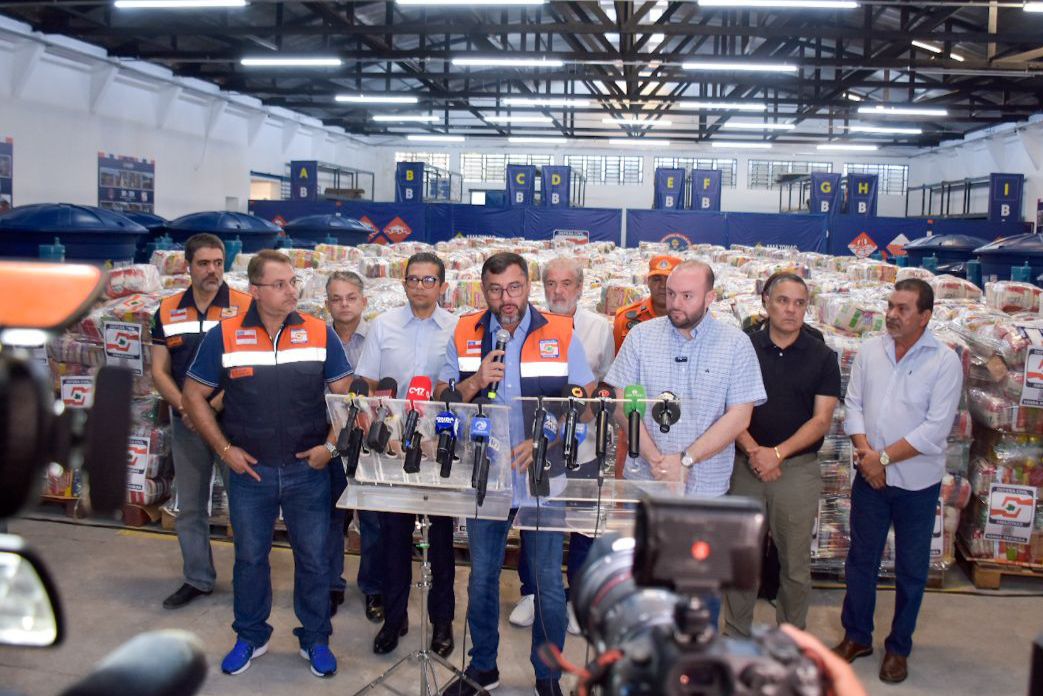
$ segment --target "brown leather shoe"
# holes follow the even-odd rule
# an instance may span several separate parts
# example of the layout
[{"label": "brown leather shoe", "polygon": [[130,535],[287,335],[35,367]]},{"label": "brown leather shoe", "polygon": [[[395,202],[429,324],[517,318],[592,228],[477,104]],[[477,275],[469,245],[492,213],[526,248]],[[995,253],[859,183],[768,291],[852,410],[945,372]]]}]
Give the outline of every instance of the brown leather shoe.
[{"label": "brown leather shoe", "polygon": [[897,684],[905,680],[908,675],[907,662],[907,658],[893,653],[887,652],[881,666],[879,676],[880,680],[884,682]]},{"label": "brown leather shoe", "polygon": [[860,657],[872,655],[873,651],[873,647],[859,644],[849,640],[846,636],[838,645],[833,648],[833,652],[849,663]]}]

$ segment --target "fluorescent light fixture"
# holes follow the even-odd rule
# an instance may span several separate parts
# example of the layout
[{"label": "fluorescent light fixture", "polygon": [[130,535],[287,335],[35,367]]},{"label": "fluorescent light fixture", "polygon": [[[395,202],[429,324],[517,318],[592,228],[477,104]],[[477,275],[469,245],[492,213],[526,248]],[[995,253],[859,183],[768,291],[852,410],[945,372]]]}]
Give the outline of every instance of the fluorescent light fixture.
[{"label": "fluorescent light fixture", "polygon": [[668,120],[650,120],[637,117],[622,117],[616,118],[612,117],[602,118],[602,123],[608,125],[633,126],[639,126],[654,127],[659,126],[664,127],[668,127],[672,125],[672,121]]},{"label": "fluorescent light fixture", "polygon": [[245,57],[241,59],[240,64],[245,67],[337,67],[342,65],[342,60],[338,57]]},{"label": "fluorescent light fixture", "polygon": [[565,108],[578,108],[587,107],[591,101],[587,99],[563,98],[553,97],[531,98],[513,97],[515,98],[506,98],[503,103],[507,106],[524,106],[554,108],[558,107]]},{"label": "fluorescent light fixture", "polygon": [[950,53],[949,58],[955,60],[959,62],[965,62],[965,57],[959,54],[954,53]]},{"label": "fluorescent light fixture", "polygon": [[554,144],[558,145],[568,143],[567,138],[563,137],[545,137],[535,136],[531,137],[517,136],[508,137],[508,141],[512,144]]},{"label": "fluorescent light fixture", "polygon": [[792,130],[796,127],[795,124],[785,123],[762,123],[740,122],[733,122],[729,121],[721,124],[721,129],[760,131],[773,131]]},{"label": "fluorescent light fixture", "polygon": [[205,9],[228,8],[239,8],[247,6],[246,0],[115,0],[114,7],[121,9]]},{"label": "fluorescent light fixture", "polygon": [[694,61],[683,63],[682,67],[686,70],[727,71],[758,72],[797,72],[800,68],[794,65],[767,63],[749,63],[729,61]]},{"label": "fluorescent light fixture", "polygon": [[683,100],[675,103],[676,108],[687,110],[728,110],[758,112],[762,112],[767,109],[767,105],[762,103],[738,102],[707,102]]},{"label": "fluorescent light fixture", "polygon": [[404,114],[400,115],[392,114],[380,114],[372,116],[372,120],[376,122],[400,122],[427,123],[438,122],[442,120],[442,116],[431,114],[432,115],[418,114]]},{"label": "fluorescent light fixture", "polygon": [[613,138],[608,141],[609,145],[618,146],[625,146],[668,147],[672,143],[668,140],[662,139],[636,138]]},{"label": "fluorescent light fixture", "polygon": [[711,141],[711,147],[722,149],[772,149],[772,143],[741,141]]},{"label": "fluorescent light fixture", "polygon": [[844,95],[846,99],[851,101],[858,102],[864,101],[864,97],[859,95],[852,92],[848,92]]},{"label": "fluorescent light fixture", "polygon": [[549,124],[553,122],[552,118],[548,116],[538,115],[487,115],[482,117],[490,123],[511,124]]},{"label": "fluorescent light fixture", "polygon": [[939,54],[943,53],[943,49],[939,47],[918,40],[914,40],[910,42],[914,46],[934,53]]},{"label": "fluorescent light fixture", "polygon": [[699,0],[699,5],[706,7],[721,7],[759,9],[855,9],[860,5],[852,0]]},{"label": "fluorescent light fixture", "polygon": [[816,149],[822,151],[874,151],[878,150],[878,146],[874,145],[845,144],[841,143],[831,143],[829,144],[821,144],[816,146]]},{"label": "fluorescent light fixture", "polygon": [[449,135],[427,134],[411,134],[406,136],[409,141],[424,142],[453,143],[465,142],[465,137],[461,135]]},{"label": "fluorescent light fixture", "polygon": [[847,126],[847,131],[852,132],[874,134],[916,135],[920,135],[924,132],[920,128],[904,127],[868,126]]},{"label": "fluorescent light fixture", "polygon": [[948,110],[940,108],[916,107],[900,107],[877,105],[872,106],[863,106],[858,108],[858,113],[864,114],[887,115],[914,116],[928,116],[943,117],[948,116]]},{"label": "fluorescent light fixture", "polygon": [[466,7],[471,6],[476,7],[485,6],[540,5],[544,4],[545,0],[396,0],[398,5],[409,6],[462,6]]},{"label": "fluorescent light fixture", "polygon": [[456,66],[492,67],[563,67],[564,61],[560,59],[536,58],[493,58],[471,57],[458,57],[451,60],[452,64]]},{"label": "fluorescent light fixture", "polygon": [[1043,12],[1043,2],[1025,2],[1023,8],[1024,11],[1029,12]]},{"label": "fluorescent light fixture", "polygon": [[339,103],[368,104],[416,104],[418,100],[417,96],[401,95],[377,94],[373,95],[359,94],[345,95],[335,95],[335,101]]}]

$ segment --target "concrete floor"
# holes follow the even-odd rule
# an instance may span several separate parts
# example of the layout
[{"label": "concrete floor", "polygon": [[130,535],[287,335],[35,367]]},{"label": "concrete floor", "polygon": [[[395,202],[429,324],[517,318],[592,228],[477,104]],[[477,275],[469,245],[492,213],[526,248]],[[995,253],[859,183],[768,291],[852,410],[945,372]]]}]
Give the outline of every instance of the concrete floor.
[{"label": "concrete floor", "polygon": [[[340,660],[340,671],[332,680],[315,679],[297,653],[292,606],[292,556],[286,548],[273,550],[274,608],[271,622],[275,629],[269,652],[242,675],[229,677],[219,673],[220,658],[233,645],[230,579],[233,554],[231,543],[213,543],[219,578],[217,592],[181,610],[167,612],[160,601],[180,584],[180,557],[175,536],[41,520],[14,520],[10,532],[22,535],[46,560],[59,586],[67,616],[67,639],[60,648],[36,650],[0,647],[0,686],[29,695],[55,695],[113,649],[138,632],[160,628],[178,628],[193,632],[205,643],[211,669],[201,694],[227,695],[290,694],[306,688],[309,694],[344,694],[354,692],[416,646],[418,609],[414,591],[411,630],[393,655],[375,656],[370,647],[378,627],[364,620],[360,596],[354,589],[334,620],[331,647]],[[887,686],[876,678],[884,634],[879,635],[876,655],[856,661],[856,670],[870,694],[1020,695],[1027,693],[1030,642],[1043,628],[1042,586],[1005,580],[1000,596],[971,596],[954,592],[928,594],[921,613],[910,677],[903,685]],[[529,660],[529,631],[510,627],[505,618],[517,596],[517,574],[503,573],[502,627],[499,663],[504,686],[496,692],[508,696],[532,693],[533,676]],[[816,590],[808,628],[830,645],[840,638],[839,615],[843,590]],[[456,664],[460,663],[468,568],[462,565],[457,574]],[[877,626],[889,626],[894,593],[881,591],[877,612]],[[566,656],[576,662],[585,659],[585,642],[571,635],[566,642]],[[407,671],[394,683],[408,693],[419,693],[416,668]],[[761,601],[757,610],[758,621],[773,621],[772,606]],[[955,590],[974,590],[957,570]],[[349,578],[353,578],[357,559],[349,556]]]}]

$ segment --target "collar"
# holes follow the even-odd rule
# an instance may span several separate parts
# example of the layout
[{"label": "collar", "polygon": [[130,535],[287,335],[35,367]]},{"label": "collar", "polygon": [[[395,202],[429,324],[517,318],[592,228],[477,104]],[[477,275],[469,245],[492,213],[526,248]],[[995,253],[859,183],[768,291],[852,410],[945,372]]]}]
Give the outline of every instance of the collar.
[{"label": "collar", "polygon": [[[353,341],[357,338],[364,341],[368,331],[369,324],[363,317],[360,321],[352,335],[351,340]],[[328,326],[336,332],[334,324],[331,318]]]},{"label": "collar", "polygon": [[[932,350],[937,349],[940,345],[930,329],[928,327],[916,342],[906,353],[903,357],[907,357],[921,350]],[[884,334],[884,340],[887,351],[893,362],[898,362],[895,360],[896,354],[896,345],[894,339],[888,334]]]},{"label": "collar", "polygon": [[[256,327],[265,328],[256,307],[256,301],[251,301],[249,308],[243,319],[241,326],[246,327]],[[283,322],[283,326],[294,325],[300,325],[304,323],[303,317],[297,311],[292,311]]]},{"label": "collar", "polygon": [[[230,307],[230,288],[223,280],[211,304],[212,306],[225,307]],[[198,306],[195,301],[194,291],[194,287],[190,286],[183,294],[178,306],[179,309],[192,307],[198,310]]]},{"label": "collar", "polygon": [[[534,331],[549,323],[543,314],[535,309],[531,303],[528,303],[524,314],[519,324],[518,329],[522,329],[525,334],[531,331]],[[482,327],[487,335],[493,335],[496,329],[500,328],[500,324],[495,318],[490,310],[487,310],[480,315],[474,324],[475,328]],[[495,327],[492,326],[495,321]]]},{"label": "collar", "polygon": [[760,348],[773,348],[779,350],[787,351],[792,349],[803,350],[808,347],[809,342],[813,338],[808,333],[803,326],[799,332],[795,341],[785,348],[778,348],[771,339],[767,320],[760,327],[752,333],[751,339],[755,347]]},{"label": "collar", "polygon": [[[446,310],[437,304],[429,319],[434,321],[437,326],[442,329],[446,329],[451,328],[452,314]],[[411,306],[407,303],[402,309],[405,319],[405,325],[412,321],[425,321],[418,318],[414,313]]]},{"label": "collar", "polygon": [[692,330],[692,336],[690,339],[684,336],[678,328],[674,326],[667,315],[656,318],[665,320],[673,336],[678,340],[686,343],[697,340],[701,336],[709,332],[713,327],[716,321],[708,308],[702,320]]}]

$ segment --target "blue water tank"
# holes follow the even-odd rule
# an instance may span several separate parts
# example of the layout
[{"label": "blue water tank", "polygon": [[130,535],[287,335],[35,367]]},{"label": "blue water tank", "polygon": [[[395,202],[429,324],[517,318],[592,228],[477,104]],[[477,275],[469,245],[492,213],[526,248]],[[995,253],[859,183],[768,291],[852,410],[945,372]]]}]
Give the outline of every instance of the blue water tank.
[{"label": "blue water tank", "polygon": [[52,244],[55,237],[59,237],[65,248],[65,260],[101,263],[108,261],[115,263],[133,262],[138,241],[148,237],[146,228],[113,211],[90,206],[62,203],[18,206],[0,216],[0,257],[15,258],[38,258],[40,244]]},{"label": "blue water tank", "polygon": [[1013,267],[1024,267],[1027,262],[1030,270],[1025,277],[1029,279],[1036,279],[1043,271],[1043,236],[1036,234],[1024,234],[999,239],[975,250],[982,267],[982,280],[1011,280]]},{"label": "blue water tank", "polygon": [[243,242],[243,253],[254,253],[266,248],[273,248],[280,229],[276,224],[245,213],[222,211],[212,211],[195,213],[183,216],[167,224],[165,229],[175,242],[183,243],[194,234],[203,233],[214,234],[226,242],[237,237]]},{"label": "blue water tank", "polygon": [[988,240],[968,235],[956,234],[941,234],[917,239],[904,246],[904,250],[909,257],[909,266],[923,266],[923,258],[937,255],[939,266],[962,263],[974,257],[974,250],[986,244]]},{"label": "blue water tank", "polygon": [[318,243],[323,243],[331,236],[335,237],[339,245],[355,246],[368,242],[369,236],[373,230],[354,218],[342,217],[335,214],[320,214],[307,216],[295,219],[284,226],[285,233],[293,238],[295,242],[311,242],[311,247]]}]

